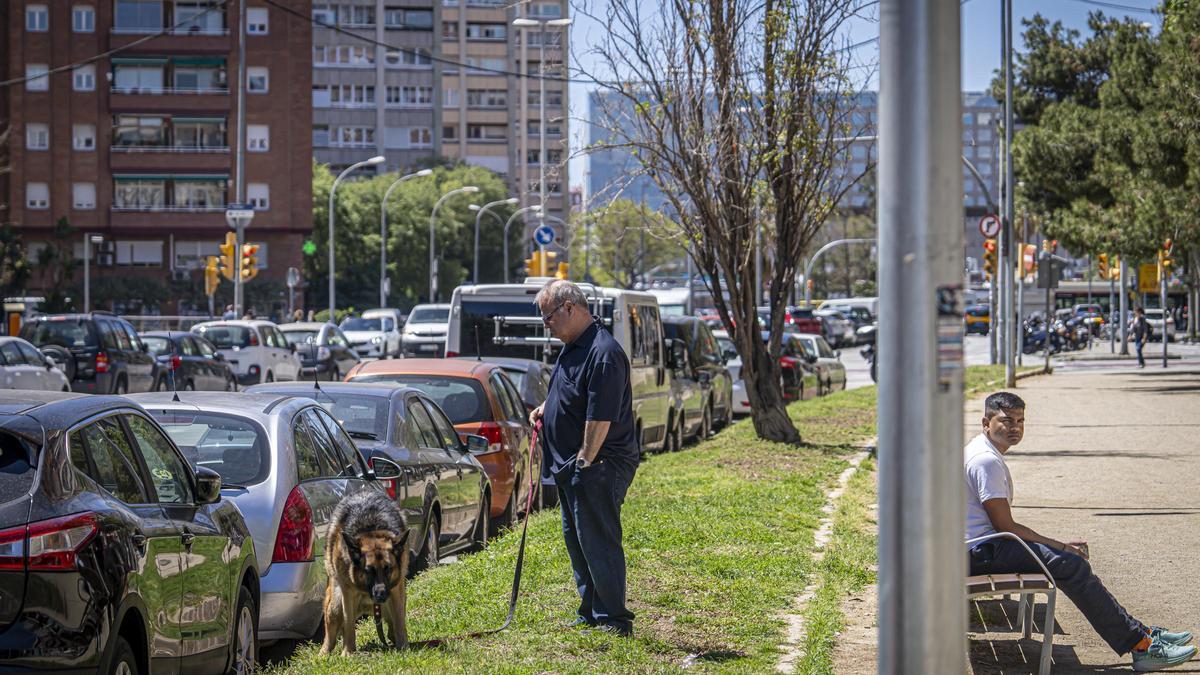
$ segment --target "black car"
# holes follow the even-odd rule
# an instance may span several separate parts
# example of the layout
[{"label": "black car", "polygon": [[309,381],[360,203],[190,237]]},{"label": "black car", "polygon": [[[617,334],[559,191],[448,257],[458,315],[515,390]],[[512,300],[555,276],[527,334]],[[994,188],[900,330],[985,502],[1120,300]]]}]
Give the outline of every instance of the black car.
[{"label": "black car", "polygon": [[414,573],[445,555],[464,550],[480,550],[486,545],[490,521],[490,483],[482,466],[472,453],[489,452],[487,438],[467,434],[464,442],[440,407],[419,389],[392,384],[348,383],[313,384],[297,382],[253,385],[246,393],[268,393],[310,398],[327,409],[339,423],[405,513],[406,522],[416,535],[410,537]]},{"label": "black car", "polygon": [[699,383],[703,391],[701,438],[707,438],[713,428],[723,427],[732,421],[734,408],[733,399],[733,379],[725,366],[726,359],[711,329],[699,318],[687,316],[662,317],[665,337],[682,341],[686,348],[687,362],[680,372]]},{"label": "black car", "polygon": [[232,502],[220,499],[221,477],[204,467],[193,471],[173,443],[142,407],[122,397],[24,391],[0,393],[0,671],[36,669],[60,673],[249,672],[257,658],[258,579],[253,542],[242,516]]},{"label": "black car", "polygon": [[154,384],[155,360],[128,321],[108,312],[97,311],[85,314],[43,315],[30,320],[22,326],[19,336],[40,348],[60,366],[71,383],[72,390],[83,393],[116,394],[149,391]]},{"label": "black car", "polygon": [[[490,363],[494,363],[501,366],[520,394],[527,413],[543,403],[548,396],[550,376],[554,367],[537,360],[511,357],[484,356],[482,360]],[[465,359],[473,359],[478,357],[458,357]]]},{"label": "black car", "polygon": [[189,332],[175,331],[154,331],[141,334],[142,339],[156,360],[156,371],[154,391],[193,390],[232,391],[236,389],[236,378],[232,368],[223,355],[205,338]]},{"label": "black car", "polygon": [[362,360],[340,328],[331,323],[305,322],[279,325],[279,329],[289,344],[293,346],[301,361],[301,373],[299,379],[324,379],[330,381],[340,381],[342,377]]}]

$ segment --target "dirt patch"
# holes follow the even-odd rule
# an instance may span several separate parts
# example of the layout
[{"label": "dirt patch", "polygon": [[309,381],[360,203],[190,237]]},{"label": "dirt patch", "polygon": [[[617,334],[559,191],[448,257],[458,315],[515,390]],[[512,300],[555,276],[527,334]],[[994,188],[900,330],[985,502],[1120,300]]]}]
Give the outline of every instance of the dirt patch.
[{"label": "dirt patch", "polygon": [[877,585],[872,584],[857,594],[846,598],[841,605],[844,618],[844,626],[838,637],[833,653],[833,672],[843,675],[868,675],[876,672],[878,629],[877,623],[878,607],[877,603],[878,593]]}]

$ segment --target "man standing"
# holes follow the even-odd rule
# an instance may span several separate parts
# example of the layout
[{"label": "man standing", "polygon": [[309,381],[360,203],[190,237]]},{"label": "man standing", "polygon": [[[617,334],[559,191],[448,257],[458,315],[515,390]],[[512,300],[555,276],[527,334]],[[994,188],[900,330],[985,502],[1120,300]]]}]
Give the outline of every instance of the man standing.
[{"label": "man standing", "polygon": [[1144,368],[1145,364],[1143,353],[1143,348],[1149,336],[1150,328],[1143,309],[1140,305],[1136,308],[1134,316],[1130,323],[1130,331],[1135,341],[1135,345],[1139,368]]},{"label": "man standing", "polygon": [[617,340],[590,314],[586,296],[578,286],[566,280],[549,281],[534,299],[552,336],[565,343],[552,373],[547,400],[530,414],[531,424],[543,420],[542,434],[548,451],[543,459],[543,476],[555,480],[560,496],[564,537],[581,601],[572,626],[588,625],[618,636],[631,636],[634,614],[626,608],[626,564],[622,544],[621,507],[640,458],[640,446],[634,427],[629,361]]},{"label": "man standing", "polygon": [[[1134,671],[1159,670],[1182,664],[1190,660],[1197,650],[1195,646],[1184,646],[1193,639],[1190,632],[1174,632],[1146,625],[1135,619],[1117,602],[1090,567],[1086,541],[1059,542],[1013,520],[1011,509],[1013,494],[1012,480],[1004,459],[1005,454],[1023,439],[1025,402],[1013,393],[999,392],[986,398],[981,433],[966,446],[964,461],[967,495],[967,539],[971,540],[1000,532],[1012,533],[1024,541],[1050,572],[1056,585],[1068,596],[1106,643],[1118,654],[1131,653]],[[1042,569],[1019,542],[1005,538],[996,538],[978,543],[969,550],[969,575],[1042,573]]]}]

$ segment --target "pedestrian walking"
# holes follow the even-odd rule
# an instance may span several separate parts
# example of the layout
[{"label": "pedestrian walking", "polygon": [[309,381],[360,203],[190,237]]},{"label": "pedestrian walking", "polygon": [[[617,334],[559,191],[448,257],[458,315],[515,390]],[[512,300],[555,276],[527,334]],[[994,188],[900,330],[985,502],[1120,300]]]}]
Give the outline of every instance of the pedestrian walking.
[{"label": "pedestrian walking", "polygon": [[[1011,508],[1014,493],[1012,479],[1004,459],[1006,453],[1023,439],[1026,404],[1013,393],[999,392],[986,398],[981,433],[964,448],[964,464],[967,494],[967,540],[999,532],[1012,533],[1024,541],[1050,572],[1055,583],[1077,607],[1104,641],[1119,655],[1131,653],[1133,669],[1137,671],[1159,670],[1183,664],[1195,655],[1197,648],[1188,644],[1192,639],[1191,632],[1175,632],[1145,624],[1133,618],[1108,591],[1089,565],[1087,543],[1079,540],[1062,542],[1039,533],[1013,519]],[[1019,542],[1001,538],[980,543],[969,550],[969,575],[1041,573],[1041,569]]]},{"label": "pedestrian walking", "polygon": [[292,318],[293,322],[302,322],[304,318],[304,312],[300,309],[296,309],[293,313]]},{"label": "pedestrian walking", "polygon": [[222,320],[228,320],[235,319],[236,316],[233,305],[227,305],[226,309],[222,316]]},{"label": "pedestrian walking", "polygon": [[1145,361],[1143,355],[1143,348],[1149,337],[1150,329],[1143,307],[1140,306],[1136,308],[1134,316],[1130,322],[1130,333],[1134,338],[1137,357],[1140,369],[1145,367]]},{"label": "pedestrian walking", "polygon": [[542,420],[547,452],[543,459],[543,478],[552,478],[559,491],[564,537],[580,599],[574,626],[589,625],[616,636],[631,636],[634,615],[626,606],[626,562],[622,544],[621,508],[640,459],[640,443],[634,426],[629,360],[619,343],[589,310],[586,297],[580,288],[567,280],[551,280],[534,298],[550,334],[564,343],[551,376],[547,400],[530,413],[531,424]]}]

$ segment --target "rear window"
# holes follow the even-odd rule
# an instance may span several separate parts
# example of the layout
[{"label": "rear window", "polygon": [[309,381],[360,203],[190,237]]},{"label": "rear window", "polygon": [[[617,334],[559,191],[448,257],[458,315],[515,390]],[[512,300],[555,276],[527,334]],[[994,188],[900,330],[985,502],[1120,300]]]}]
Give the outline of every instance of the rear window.
[{"label": "rear window", "polygon": [[318,331],[302,330],[281,331],[289,344],[299,345],[316,344],[318,337]]},{"label": "rear window", "polygon": [[90,321],[84,320],[51,319],[25,324],[19,336],[38,346],[57,345],[68,348],[92,348],[98,346],[97,338]]},{"label": "rear window", "polygon": [[384,329],[380,318],[349,318],[342,321],[338,326],[344,331],[380,331]]},{"label": "rear window", "polygon": [[142,340],[147,346],[152,355],[157,356],[169,355],[173,353],[171,341],[167,338],[155,336],[143,336]]},{"label": "rear window", "polygon": [[34,478],[36,473],[30,463],[32,458],[33,449],[24,442],[16,437],[6,433],[0,433],[0,504],[27,494],[32,486]]},{"label": "rear window", "polygon": [[248,486],[260,483],[266,479],[270,468],[269,441],[264,430],[257,423],[241,417],[220,413],[161,410],[149,410],[179,448],[183,455],[193,467],[203,466],[216,471],[221,477],[224,484]]},{"label": "rear window", "polygon": [[989,307],[970,307],[966,310],[966,314],[973,317],[987,317],[989,314]]},{"label": "rear window", "polygon": [[213,326],[202,326],[195,329],[196,333],[206,338],[219,349],[224,349],[248,347],[258,342],[252,330],[242,326],[215,325]]},{"label": "rear window", "polygon": [[[448,321],[449,317],[449,308],[416,308],[409,316],[407,323],[442,323]],[[344,326],[342,330],[348,330]]]},{"label": "rear window", "polygon": [[472,378],[458,378],[439,376],[404,374],[379,374],[353,378],[353,382],[378,382],[395,383],[414,387],[422,391],[438,404],[455,425],[492,420],[493,416],[486,395],[480,382]]}]

